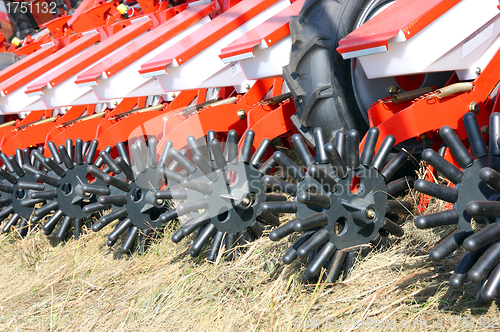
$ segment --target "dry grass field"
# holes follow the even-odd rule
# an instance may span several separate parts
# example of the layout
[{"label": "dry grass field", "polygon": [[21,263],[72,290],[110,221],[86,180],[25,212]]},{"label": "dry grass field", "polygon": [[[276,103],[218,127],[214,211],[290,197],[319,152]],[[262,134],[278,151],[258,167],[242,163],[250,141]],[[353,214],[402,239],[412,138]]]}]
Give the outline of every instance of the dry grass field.
[{"label": "dry grass field", "polygon": [[[434,243],[452,229],[447,228],[426,231],[416,230],[411,215],[405,225],[406,235],[389,250],[372,252],[365,258],[357,262],[351,274],[345,279],[335,284],[308,283],[304,277],[305,261],[297,261],[288,267],[281,262],[281,256],[293,242],[289,238],[275,243],[265,237],[247,246],[243,255],[231,263],[220,259],[214,263],[189,256],[189,240],[174,245],[169,238],[177,227],[173,224],[165,228],[163,236],[144,253],[128,256],[106,246],[106,232],[86,232],[79,241],[70,240],[66,243],[54,243],[39,231],[35,231],[23,240],[15,239],[12,234],[0,237],[0,330],[12,331],[267,331],[319,330],[358,331],[416,330],[420,331],[475,330],[481,331],[498,327],[499,309],[495,303],[488,307],[481,307],[475,303],[476,285],[468,282],[460,292],[450,289],[447,281],[459,258],[461,252],[439,263],[432,263],[426,255]],[[433,202],[430,211],[443,208],[439,202]]]}]

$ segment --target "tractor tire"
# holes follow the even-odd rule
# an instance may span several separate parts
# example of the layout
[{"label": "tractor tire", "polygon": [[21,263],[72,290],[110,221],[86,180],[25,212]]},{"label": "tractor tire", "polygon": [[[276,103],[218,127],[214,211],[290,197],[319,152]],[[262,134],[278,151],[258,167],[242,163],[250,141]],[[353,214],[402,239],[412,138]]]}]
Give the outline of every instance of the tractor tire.
[{"label": "tractor tire", "polygon": [[395,1],[381,0],[306,0],[300,14],[290,18],[290,28],[292,39],[292,51],[289,65],[283,68],[284,78],[294,98],[297,112],[292,118],[294,124],[308,142],[314,147],[314,142],[311,128],[322,127],[324,131],[327,141],[332,140],[337,131],[355,129],[362,135],[368,130],[368,124],[358,105],[353,87],[351,71],[351,60],[344,60],[340,54],[336,51],[339,41],[347,35],[367,19],[369,13],[379,6]]}]

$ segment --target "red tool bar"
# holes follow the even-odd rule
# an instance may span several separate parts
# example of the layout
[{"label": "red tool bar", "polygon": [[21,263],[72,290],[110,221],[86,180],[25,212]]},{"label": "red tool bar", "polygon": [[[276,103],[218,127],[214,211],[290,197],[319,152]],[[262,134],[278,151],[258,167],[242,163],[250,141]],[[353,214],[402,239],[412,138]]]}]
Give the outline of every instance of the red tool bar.
[{"label": "red tool bar", "polygon": [[53,88],[75,75],[79,72],[95,63],[118,48],[145,32],[153,26],[153,20],[147,19],[142,22],[132,24],[88,50],[74,59],[74,64],[62,67],[45,76],[40,80],[33,84],[27,87],[26,93],[29,94],[40,91],[49,86]]},{"label": "red tool bar", "polygon": [[29,55],[17,62],[9,66],[0,72],[0,82],[3,82],[14,76],[20,72],[40,61],[47,57],[58,50],[58,47],[54,44],[48,45],[37,51]]},{"label": "red tool bar", "polygon": [[108,78],[123,69],[130,64],[148,53],[181,32],[216,10],[215,3],[209,4],[187,9],[173,17],[150,32],[142,38],[134,41],[108,58],[100,62],[96,65],[81,74],[77,76],[76,84],[92,82],[96,82],[99,77],[104,73]]},{"label": "red tool bar", "polygon": [[187,61],[208,47],[216,41],[228,34],[278,1],[279,0],[244,0],[234,6],[205,25],[204,28],[197,31],[166,50],[141,66],[139,73],[144,74],[164,70],[170,64],[174,63],[179,65]]},{"label": "red tool bar", "polygon": [[404,34],[406,41],[444,13],[457,4],[461,0],[398,0],[385,10],[352,32],[340,41],[337,50],[343,57],[346,53],[357,52],[378,47],[384,47],[388,50],[388,41],[392,38],[397,36],[401,30]]},{"label": "red tool bar", "polygon": [[255,52],[252,50],[263,42],[269,47],[290,34],[289,24],[290,16],[298,15],[305,1],[306,0],[298,0],[288,7],[266,21],[262,24],[242,36],[221,50],[220,58],[226,63],[239,60],[246,58],[253,57]]},{"label": "red tool bar", "polygon": [[83,36],[72,43],[71,44],[52,54],[50,56],[28,68],[19,75],[17,75],[0,84],[0,91],[5,95],[9,94],[45,73],[51,69],[86,49],[100,40],[100,34],[96,33],[84,36]]}]

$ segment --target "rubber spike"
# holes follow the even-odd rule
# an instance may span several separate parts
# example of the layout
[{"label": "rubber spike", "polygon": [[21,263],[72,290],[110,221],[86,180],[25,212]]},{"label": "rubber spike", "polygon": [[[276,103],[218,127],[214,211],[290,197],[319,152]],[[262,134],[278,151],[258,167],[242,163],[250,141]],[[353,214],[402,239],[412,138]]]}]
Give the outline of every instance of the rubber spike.
[{"label": "rubber spike", "polygon": [[335,245],[329,241],[322,247],[318,253],[314,258],[309,264],[306,270],[307,275],[313,277],[318,275],[322,267],[326,264],[328,260],[334,253],[336,249]]},{"label": "rubber spike", "polygon": [[463,117],[463,121],[464,125],[467,135],[471,151],[474,158],[482,157],[488,155],[488,151],[487,151],[485,142],[476,117],[474,113],[468,111]]},{"label": "rubber spike", "polygon": [[485,167],[480,170],[479,174],[479,178],[493,188],[495,191],[500,192],[500,173],[499,173],[491,168],[487,167]]},{"label": "rubber spike", "polygon": [[317,165],[312,165],[308,168],[307,173],[320,183],[325,191],[330,192],[334,192],[336,189],[338,185],[334,178],[333,178],[324,171]]},{"label": "rubber spike", "polygon": [[207,154],[209,162],[214,160],[213,155],[210,149],[210,144],[211,140],[216,138],[216,134],[215,131],[211,130],[210,129],[207,133],[206,138],[208,152]]},{"label": "rubber spike", "polygon": [[210,181],[216,181],[218,177],[217,173],[213,170],[212,166],[210,166],[200,154],[197,154],[193,156],[193,161],[197,166],[205,175]]},{"label": "rubber spike", "polygon": [[344,263],[346,256],[346,252],[342,251],[336,251],[333,255],[331,259],[329,260],[327,270],[327,281],[328,283],[332,283],[336,281],[339,277],[341,272],[341,269]]},{"label": "rubber spike", "polygon": [[260,211],[264,213],[296,213],[298,208],[297,203],[293,201],[288,201],[284,202],[266,202],[262,203],[260,207]]},{"label": "rubber spike", "polygon": [[210,220],[210,215],[206,212],[202,212],[204,213],[199,214],[194,217],[187,223],[181,228],[181,232],[184,237],[189,235],[191,234],[197,229],[208,223]]},{"label": "rubber spike", "polygon": [[[207,260],[214,262],[215,261],[220,249],[224,234],[224,233],[220,231],[216,231],[218,232],[214,235],[213,240],[207,255]],[[236,154],[237,156],[237,151]]]},{"label": "rubber spike", "polygon": [[273,230],[269,233],[269,238],[273,241],[277,241],[295,232],[294,225],[296,219],[288,222]]},{"label": "rubber spike", "polygon": [[283,263],[288,265],[292,263],[294,260],[298,258],[297,251],[312,235],[314,233],[310,232],[309,232],[302,235],[283,256],[282,259]]},{"label": "rubber spike", "polygon": [[255,152],[252,158],[250,163],[256,167],[259,167],[264,157],[268,150],[271,145],[271,141],[267,138],[266,138],[264,139],[263,139],[258,147]]},{"label": "rubber spike", "polygon": [[3,228],[2,231],[4,233],[8,233],[12,227],[16,226],[20,218],[21,218],[19,214],[15,213],[13,214],[12,214],[10,218]]},{"label": "rubber spike", "polygon": [[56,235],[56,237],[57,239],[62,240],[64,239],[66,234],[71,226],[72,222],[72,218],[69,216],[65,216],[62,221],[61,224],[61,225]]},{"label": "rubber spike", "polygon": [[415,224],[417,228],[422,229],[432,228],[440,226],[457,224],[459,220],[459,216],[458,212],[454,209],[450,210],[434,213],[425,215],[418,216],[415,220]]},{"label": "rubber spike", "polygon": [[460,139],[452,128],[448,126],[444,126],[440,129],[439,133],[444,142],[448,147],[456,160],[462,169],[466,168],[473,164],[474,160],[470,153],[465,147]]},{"label": "rubber spike", "polygon": [[150,138],[148,141],[148,156],[147,158],[148,162],[148,166],[151,168],[156,168],[157,166],[157,157],[156,153],[157,147],[157,142],[156,138]]},{"label": "rubber spike", "polygon": [[382,228],[397,237],[402,237],[404,234],[404,229],[400,226],[387,218],[385,218],[384,224]]},{"label": "rubber spike", "polygon": [[15,173],[15,169],[12,165],[8,157],[5,153],[0,153],[0,158],[5,166],[9,173]]},{"label": "rubber spike", "polygon": [[195,172],[197,168],[191,161],[174,148],[169,149],[169,155],[189,174],[191,174]]},{"label": "rubber spike", "polygon": [[[51,153],[52,157],[52,158],[57,164],[61,164],[63,161],[60,155],[54,142],[53,141],[49,141],[47,144]],[[27,155],[24,155],[24,159],[25,163],[27,161],[26,156]]]},{"label": "rubber spike", "polygon": [[109,234],[108,239],[108,247],[111,243],[112,246],[120,236],[122,234],[127,230],[133,225],[132,221],[128,218],[127,218],[117,225],[113,231]]},{"label": "rubber spike", "polygon": [[328,217],[325,213],[321,212],[320,212],[304,218],[299,219],[295,219],[293,223],[293,229],[298,232],[308,231],[309,230],[318,227],[326,226],[328,223]]},{"label": "rubber spike", "polygon": [[495,222],[487,226],[476,233],[470,236],[464,240],[463,245],[464,248],[469,251],[476,251],[485,246],[495,241],[500,239],[500,224]]},{"label": "rubber spike", "polygon": [[467,213],[472,216],[479,216],[496,217],[500,217],[500,202],[496,201],[472,201],[467,204],[466,209]]},{"label": "rubber spike", "polygon": [[281,180],[273,176],[267,175],[265,175],[262,179],[263,184],[267,187],[281,192],[292,196],[296,196],[298,189],[297,185],[296,185],[292,183]]},{"label": "rubber spike", "polygon": [[237,162],[238,158],[238,136],[237,132],[233,129],[232,129],[228,132],[227,136],[227,140],[225,148],[225,152],[224,154],[228,162],[229,163],[233,163]]},{"label": "rubber spike", "polygon": [[500,113],[493,112],[495,113],[491,113],[489,120],[489,131],[490,129],[489,138],[489,154],[492,156],[500,156],[500,148],[498,144],[498,140],[500,139]]},{"label": "rubber spike", "polygon": [[308,193],[300,193],[297,197],[298,202],[304,204],[317,206],[323,208],[327,208],[331,205],[330,197],[325,195]]},{"label": "rubber spike", "polygon": [[372,161],[372,167],[373,167],[378,170],[381,170],[395,143],[395,137],[391,135],[387,135],[384,139],[382,143],[374,157]]},{"label": "rubber spike", "polygon": [[321,229],[313,234],[297,251],[297,255],[302,258],[306,258],[307,257],[316,249],[324,243],[329,240],[330,236],[329,232],[325,229]]},{"label": "rubber spike", "polygon": [[50,213],[50,211],[58,209],[59,205],[57,201],[54,201],[35,210],[33,213],[34,216],[41,218]]},{"label": "rubber spike", "polygon": [[22,150],[20,149],[16,149],[15,153],[15,157],[17,161],[18,165],[22,165],[24,163],[23,158]]},{"label": "rubber spike", "polygon": [[24,148],[22,152],[23,152],[23,158],[24,164],[31,166],[32,166],[30,155],[30,151],[29,148]]},{"label": "rubber spike", "polygon": [[346,165],[354,169],[358,168],[360,163],[359,157],[359,144],[360,140],[359,137],[359,133],[355,130],[353,129],[348,132],[346,143]]},{"label": "rubber spike", "polygon": [[60,167],[55,161],[50,158],[46,157],[44,160],[46,165],[55,173],[60,177],[62,177],[66,175],[66,173],[63,168]]},{"label": "rubber spike", "polygon": [[196,211],[202,209],[206,209],[210,206],[207,199],[203,197],[204,198],[197,199],[179,204],[176,209],[179,216],[187,214],[193,211]]},{"label": "rubber spike", "polygon": [[125,196],[123,195],[111,195],[109,196],[103,196],[99,197],[98,202],[101,204],[109,204],[121,206],[120,205],[126,204],[127,200]]},{"label": "rubber spike", "polygon": [[481,293],[481,297],[484,302],[488,303],[492,303],[497,297],[498,293],[500,289],[500,264],[497,264],[489,275],[488,280],[482,288]]},{"label": "rubber spike", "polygon": [[211,185],[200,181],[189,179],[183,179],[180,184],[183,188],[185,188],[193,190],[203,194],[206,195],[210,194],[212,192],[212,188]]},{"label": "rubber spike", "polygon": [[144,161],[140,147],[136,144],[131,145],[131,151],[133,156],[134,162],[134,164],[136,168],[138,173],[143,173],[146,169],[146,165]]},{"label": "rubber spike", "polygon": [[491,245],[479,259],[475,265],[471,268],[468,274],[469,279],[474,282],[480,282],[491,270],[500,260],[500,242],[496,242]]},{"label": "rubber spike", "polygon": [[83,142],[81,138],[77,138],[75,142],[74,159],[75,163],[79,165],[82,165],[83,163]]},{"label": "rubber spike", "polygon": [[92,204],[85,205],[82,210],[83,210],[84,213],[88,213],[88,214],[100,211],[103,211],[111,208],[111,205],[105,205],[98,203],[90,203]]},{"label": "rubber spike", "polygon": [[187,193],[185,190],[181,189],[171,189],[167,190],[162,190],[156,191],[153,196],[157,199],[168,199],[183,200],[187,199]]},{"label": "rubber spike", "polygon": [[436,183],[421,179],[420,179],[415,182],[414,187],[417,191],[437,198],[451,203],[455,203],[458,199],[459,193],[457,189],[442,185]]},{"label": "rubber spike", "polygon": [[125,253],[129,253],[133,251],[133,247],[137,237],[139,230],[136,226],[131,226],[133,227],[130,227],[127,235],[121,248],[121,251]]},{"label": "rubber spike", "polygon": [[409,176],[405,176],[405,177],[398,179],[387,184],[387,191],[390,196],[394,196],[403,191],[410,189],[414,186],[414,182],[415,182],[414,178]]},{"label": "rubber spike", "polygon": [[245,134],[245,136],[240,153],[240,161],[242,161],[246,163],[249,163],[251,159],[252,153],[252,148],[255,135],[254,131],[252,130],[248,130]]},{"label": "rubber spike", "polygon": [[345,178],[347,175],[347,168],[342,158],[336,148],[332,143],[329,143],[325,145],[325,151],[328,157],[329,161],[329,162],[333,168],[334,171],[339,178]]},{"label": "rubber spike", "polygon": [[122,142],[117,142],[116,147],[120,157],[121,157],[130,167],[131,163],[127,149],[124,143]]},{"label": "rubber spike", "polygon": [[424,160],[432,166],[439,172],[449,180],[455,184],[459,183],[463,178],[464,174],[460,169],[455,166],[451,164],[431,149],[426,149],[422,154],[422,159]]},{"label": "rubber spike", "polygon": [[361,165],[370,166],[372,162],[374,155],[375,149],[379,134],[379,131],[377,127],[371,127],[368,131],[366,135],[364,147],[361,154],[360,159],[360,163]]},{"label": "rubber spike", "polygon": [[464,253],[457,266],[454,271],[449,280],[449,284],[451,288],[456,289],[460,289],[464,284],[468,276],[468,273],[472,267],[478,260],[484,252],[484,250],[480,250],[482,251],[466,252]]},{"label": "rubber spike", "polygon": [[344,162],[346,159],[346,134],[342,131],[338,131],[335,136],[335,146],[339,154]]},{"label": "rubber spike", "polygon": [[[192,155],[201,154],[199,155],[204,155],[202,150],[199,145],[198,142],[194,136],[190,135],[191,136],[188,136],[186,140],[191,151]],[[168,141],[167,144],[170,143],[170,147],[171,149],[172,145],[171,141]],[[167,146],[166,144],[165,147]]]},{"label": "rubber spike", "polygon": [[42,227],[42,231],[43,230],[45,235],[50,235],[53,231],[58,222],[61,220],[64,215],[62,211],[61,210],[57,210],[48,220]]},{"label": "rubber spike", "polygon": [[299,156],[303,164],[307,167],[311,166],[311,165],[315,164],[315,160],[314,159],[310,153],[307,146],[302,138],[300,134],[294,134],[292,137],[292,141],[295,150]]},{"label": "rubber spike", "polygon": [[105,151],[101,151],[99,154],[99,155],[104,161],[111,170],[115,175],[121,173],[121,170],[110,155],[110,154]]},{"label": "rubber spike", "polygon": [[68,138],[66,141],[66,145],[65,145],[68,155],[71,158],[72,162],[74,157],[73,150],[73,144],[72,139]]},{"label": "rubber spike", "polygon": [[389,181],[399,169],[408,159],[408,155],[405,151],[400,151],[395,157],[390,160],[380,173],[384,178],[387,181]]},{"label": "rubber spike", "polygon": [[22,176],[24,175],[24,171],[23,170],[18,163],[15,157],[16,156],[9,156],[8,158],[11,164],[15,171],[15,172],[18,176]]},{"label": "rubber spike", "polygon": [[207,242],[217,231],[217,229],[213,224],[209,223],[203,230],[199,235],[193,242],[191,249],[194,253],[200,253],[204,246]]},{"label": "rubber spike", "polygon": [[329,160],[326,153],[324,148],[325,146],[325,140],[323,132],[323,129],[320,127],[316,127],[313,132],[315,145],[316,147],[316,159],[318,163],[323,164],[327,163],[330,161]]},{"label": "rubber spike", "polygon": [[[98,168],[99,168],[104,164],[104,160],[100,157],[98,157],[94,163],[94,166]],[[104,150],[105,151],[109,154],[112,152],[112,148],[111,146],[107,146]]]},{"label": "rubber spike", "polygon": [[468,232],[458,229],[457,229],[434,247],[429,254],[429,256],[433,261],[437,262],[441,260],[459,248],[462,244],[465,239],[472,234],[472,232]]},{"label": "rubber spike", "polygon": [[268,174],[273,168],[277,166],[277,164],[273,157],[270,158],[260,166],[259,171],[264,175]]},{"label": "rubber spike", "polygon": [[224,156],[220,143],[217,139],[212,139],[209,143],[210,149],[212,153],[215,163],[218,169],[225,169],[227,166],[227,162]]},{"label": "rubber spike", "polygon": [[[73,223],[74,237],[76,240],[79,239],[82,229],[83,223],[83,219],[81,218],[75,218],[74,220],[73,218]],[[76,150],[75,152],[75,158],[76,156]]]},{"label": "rubber spike", "polygon": [[71,169],[74,167],[72,158],[70,157],[66,148],[64,145],[60,145],[59,148],[59,152],[63,161],[64,164],[67,169]]},{"label": "rubber spike", "polygon": [[303,179],[305,176],[305,174],[301,167],[297,165],[281,151],[276,151],[273,155],[274,160],[281,166],[285,169],[288,175],[294,178],[299,181]]}]

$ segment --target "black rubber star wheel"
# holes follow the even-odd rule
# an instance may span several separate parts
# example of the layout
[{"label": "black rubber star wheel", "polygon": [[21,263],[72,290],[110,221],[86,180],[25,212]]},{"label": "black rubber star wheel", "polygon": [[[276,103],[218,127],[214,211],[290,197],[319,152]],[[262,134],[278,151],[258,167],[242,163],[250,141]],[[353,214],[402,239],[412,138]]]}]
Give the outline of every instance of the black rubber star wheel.
[{"label": "black rubber star wheel", "polygon": [[238,136],[235,130],[229,130],[224,153],[214,131],[207,132],[207,154],[196,145],[196,140],[192,136],[188,138],[188,144],[193,154],[192,162],[173,147],[169,150],[169,154],[182,168],[182,172],[175,172],[173,167],[160,170],[169,182],[177,183],[179,189],[156,193],[158,197],[178,197],[185,198],[185,202],[180,204],[173,210],[161,216],[160,219],[167,221],[179,216],[190,215],[190,219],[171,237],[176,244],[185,237],[197,231],[195,238],[191,246],[191,256],[198,256],[205,246],[209,245],[207,260],[214,261],[218,255],[221,247],[225,246],[227,261],[232,259],[239,253],[235,248],[237,244],[245,244],[261,236],[266,225],[278,225],[279,221],[277,217],[271,214],[264,214],[259,211],[260,204],[271,197],[267,196],[261,178],[277,165],[272,159],[260,165],[271,143],[269,139],[264,139],[252,156],[252,149],[255,133],[250,130],[246,132],[240,154],[238,154]]},{"label": "black rubber star wheel", "polygon": [[266,213],[296,213],[296,218],[270,232],[270,240],[277,241],[295,232],[303,233],[283,257],[283,262],[290,265],[297,257],[304,258],[310,257],[306,272],[308,277],[317,277],[322,268],[326,268],[327,282],[334,282],[343,270],[345,275],[350,270],[361,247],[371,244],[388,246],[391,242],[388,237],[389,233],[401,238],[404,232],[400,224],[404,219],[400,218],[400,214],[406,214],[412,207],[410,202],[391,199],[395,194],[409,188],[412,182],[411,178],[403,178],[387,183],[408,158],[406,152],[400,152],[385,165],[386,160],[395,142],[394,137],[387,136],[374,157],[374,152],[378,137],[378,130],[372,127],[368,133],[363,151],[359,155],[359,133],[355,130],[348,131],[347,140],[343,132],[337,133],[336,142],[325,144],[322,128],[315,128],[314,135],[316,150],[316,161],[311,155],[301,136],[297,134],[292,137],[292,141],[305,169],[294,162],[282,152],[275,152],[273,157],[278,164],[284,168],[289,176],[297,181],[297,185],[271,176],[264,177],[263,181],[269,187],[294,197],[294,201],[262,203],[260,210]]},{"label": "black rubber star wheel", "polygon": [[[449,281],[450,287],[457,289],[461,288],[467,279],[479,283],[477,301],[482,304],[491,303],[497,295],[500,288],[500,242],[500,230],[496,218],[500,217],[500,204],[499,199],[500,185],[500,149],[498,145],[498,139],[500,135],[500,113],[491,113],[490,120],[489,149],[487,149],[483,136],[476,117],[472,112],[464,115],[463,120],[471,152],[467,149],[454,131],[448,126],[442,127],[439,132],[441,137],[460,167],[454,166],[431,149],[424,151],[423,158],[454,185],[454,188],[423,180],[416,180],[415,189],[423,193],[453,204],[453,209],[431,214],[419,216],[415,221],[415,225],[420,229],[432,228],[447,225],[457,225],[457,229],[446,237],[432,249],[429,255],[433,261],[439,261],[454,252],[462,246],[466,251],[459,262]],[[473,228],[472,218],[478,226],[487,225],[483,228]]]}]

